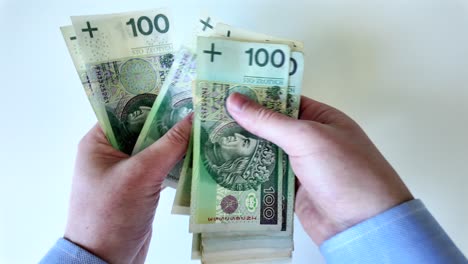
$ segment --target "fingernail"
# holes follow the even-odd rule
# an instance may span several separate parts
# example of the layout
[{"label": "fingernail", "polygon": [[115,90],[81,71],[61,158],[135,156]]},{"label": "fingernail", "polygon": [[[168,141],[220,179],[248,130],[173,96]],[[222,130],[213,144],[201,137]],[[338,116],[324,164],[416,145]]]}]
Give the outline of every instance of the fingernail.
[{"label": "fingernail", "polygon": [[238,113],[241,112],[244,107],[244,105],[250,101],[250,99],[246,96],[242,94],[236,92],[232,94],[231,94],[228,99],[228,107],[230,112],[234,112]]},{"label": "fingernail", "polygon": [[194,113],[195,112],[190,112],[187,116],[188,119],[191,124],[193,123]]}]

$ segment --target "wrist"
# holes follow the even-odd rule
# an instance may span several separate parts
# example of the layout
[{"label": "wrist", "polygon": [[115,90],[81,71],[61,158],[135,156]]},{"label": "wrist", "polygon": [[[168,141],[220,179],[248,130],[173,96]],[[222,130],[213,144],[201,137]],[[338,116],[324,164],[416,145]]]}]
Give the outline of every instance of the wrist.
[{"label": "wrist", "polygon": [[110,252],[108,250],[101,246],[98,245],[103,243],[96,243],[96,241],[83,240],[79,238],[76,238],[72,235],[70,235],[66,232],[63,237],[63,239],[74,244],[93,255],[103,260],[108,263],[112,263],[112,260],[108,252]]},{"label": "wrist", "polygon": [[[346,196],[340,195],[340,197],[335,193],[331,194],[334,199],[320,195],[310,195],[303,185],[298,188],[296,195],[295,211],[304,229],[311,239],[319,246],[326,240],[343,231],[403,203],[414,199],[410,192],[405,188],[397,189],[400,191],[386,194],[382,191],[377,194],[373,191],[361,192],[357,192],[353,195],[350,194]],[[390,191],[395,189],[386,189]]]},{"label": "wrist", "polygon": [[[325,217],[323,221],[321,226],[319,226],[320,232],[320,236],[316,243],[320,246],[323,242],[338,234],[347,230],[357,225],[381,214],[387,211],[404,203],[414,199],[414,198],[408,191],[408,194],[404,196],[383,199],[373,202],[367,203],[366,202],[367,206],[363,205],[363,206],[354,207],[353,210],[348,210],[346,215],[341,214],[335,218],[330,218]],[[347,212],[344,209],[343,212]]]}]

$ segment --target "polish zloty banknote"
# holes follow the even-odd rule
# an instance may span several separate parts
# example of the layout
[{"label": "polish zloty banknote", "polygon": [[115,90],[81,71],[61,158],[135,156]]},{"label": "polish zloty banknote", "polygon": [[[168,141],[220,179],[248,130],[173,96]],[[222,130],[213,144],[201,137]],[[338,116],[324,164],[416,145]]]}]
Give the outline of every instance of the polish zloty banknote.
[{"label": "polish zloty banknote", "polygon": [[126,153],[130,154],[150,110],[173,62],[173,44],[170,36],[172,28],[171,18],[167,11],[158,9],[154,10],[99,16],[82,16],[72,17],[72,22],[76,35],[74,41],[77,41],[80,48],[81,56],[86,68],[87,76],[85,83],[94,93],[96,104],[100,106],[101,114],[97,116],[111,144],[116,148]]},{"label": "polish zloty banknote", "polygon": [[[218,23],[215,27],[215,33],[227,38],[246,41],[252,41],[268,43],[276,43],[289,45],[293,52],[291,53],[290,64],[289,82],[286,108],[283,113],[294,118],[298,118],[303,72],[303,56],[302,52],[303,48],[303,43],[299,41],[280,38],[243,29],[238,28],[222,23]],[[287,233],[292,235],[293,215],[295,184],[295,176],[289,165],[288,156],[284,153],[280,153],[283,163],[283,199],[282,215],[283,219],[282,224],[282,231],[288,231]]]},{"label": "polish zloty banknote", "polygon": [[201,234],[199,233],[193,233],[192,236],[192,250],[191,259],[194,260],[201,259]]},{"label": "polish zloty banknote", "polygon": [[193,134],[192,132],[187,152],[184,158],[176,191],[171,212],[173,214],[190,215],[190,200],[192,181],[192,167],[193,161],[192,157],[193,151]]},{"label": "polish zloty banknote", "polygon": [[[247,248],[249,249],[234,250],[214,252],[202,252],[201,257],[203,263],[223,263],[226,261],[231,263],[235,261],[239,263],[275,263],[275,261],[279,260],[283,261],[288,258],[291,258],[291,253],[290,249],[266,248]],[[270,260],[269,262],[264,262],[265,259]]]},{"label": "polish zloty banknote", "polygon": [[215,35],[215,27],[221,20],[214,16],[205,12],[200,12],[192,25],[193,25],[191,34],[187,34],[183,42],[186,46],[190,48],[194,52],[196,52],[197,42],[197,37],[202,36],[209,37]]},{"label": "polish zloty banknote", "polygon": [[[251,263],[253,257],[257,261],[264,261],[264,263],[273,263],[273,261],[279,261],[279,263],[290,263],[289,257],[294,248],[292,236],[293,228],[293,215],[295,184],[295,176],[289,166],[288,158],[286,154],[282,152],[283,170],[283,181],[282,232],[255,232],[203,233],[201,238],[202,248],[202,255],[205,261],[208,259],[213,260],[213,263],[225,263],[220,261],[228,260],[230,255],[235,251],[236,263]],[[297,51],[302,49],[303,46],[301,42],[277,38],[244,30],[239,30],[231,26],[224,25],[224,27],[221,31],[217,24],[215,31],[219,34],[224,29],[227,33],[223,37],[245,41],[252,41],[268,43],[274,43],[277,41],[287,44],[295,51],[291,53],[287,106],[284,113],[290,116],[297,117],[299,111],[300,95],[303,73],[303,58],[302,53]],[[271,249],[276,248],[284,251],[285,256],[279,256],[275,259],[271,254],[263,255],[262,251]],[[214,260],[213,253],[217,256]]]},{"label": "polish zloty banknote", "polygon": [[[158,95],[142,129],[137,141],[133,150],[133,154],[140,152],[160,138],[172,128],[176,123],[180,121],[193,111],[192,96],[192,81],[194,80],[196,72],[196,66],[195,55],[188,48],[181,48],[176,54],[173,65]],[[164,181],[164,185],[176,188],[183,164],[183,160],[176,164],[174,168],[169,173]]]},{"label": "polish zloty banknote", "polygon": [[[191,194],[192,172],[192,167],[193,163],[192,158],[193,145],[191,141],[185,157],[179,177],[179,179],[171,213],[176,214],[190,215],[190,198]],[[193,33],[185,42],[191,51],[195,53],[196,51],[196,40],[197,36],[210,36],[214,34],[214,27],[219,19],[205,13],[199,15],[194,24]],[[192,84],[190,88],[193,88]],[[192,89],[193,94],[194,89]]]},{"label": "polish zloty banknote", "polygon": [[[287,190],[283,196],[283,205],[282,212],[284,221],[282,227],[281,232],[241,232],[203,233],[201,238],[202,252],[206,263],[207,258],[215,263],[224,263],[223,260],[229,259],[229,257],[235,250],[237,259],[235,263],[252,263],[251,257],[255,259],[255,263],[261,263],[276,263],[275,261],[279,261],[278,263],[291,263],[285,255],[274,258],[271,254],[263,255],[265,249],[274,248],[285,251],[283,255],[293,251],[294,247],[292,236],[293,234],[293,224],[295,184],[295,176],[287,161],[287,155],[282,163],[286,166],[283,171],[283,190]],[[302,85],[304,62],[302,53],[298,52],[291,52],[291,59],[288,98],[286,113],[291,116],[297,119],[300,101],[300,93]],[[213,259],[213,251],[217,257]],[[230,261],[235,261],[231,258]]]},{"label": "polish zloty banknote", "polygon": [[201,232],[267,230],[281,230],[282,165],[276,146],[247,132],[232,119],[225,108],[225,100],[232,92],[240,92],[268,108],[281,112],[285,111],[289,72],[290,48],[285,45],[242,42],[215,38],[199,37],[197,51],[198,60],[197,79],[194,101],[195,110],[194,129],[193,177],[192,182],[190,232]]},{"label": "polish zloty banknote", "polygon": [[272,42],[278,44],[282,44],[289,45],[293,51],[301,51],[302,53],[304,47],[302,42],[295,40],[286,39],[277,37],[248,30],[236,27],[226,24],[220,22],[215,24],[214,32],[216,35],[221,36],[228,38],[240,40],[248,40],[267,43]]},{"label": "polish zloty banknote", "polygon": [[[304,58],[302,52],[294,51],[291,54],[291,63],[289,77],[288,95],[285,114],[293,118],[297,119],[299,115],[304,68]],[[295,180],[296,178],[286,153],[284,153],[283,160],[284,168],[283,172],[286,176],[283,180],[283,201],[285,205],[283,208],[283,217],[286,221],[282,227],[282,231],[287,231],[291,237],[293,233],[294,215],[295,189]]]},{"label": "polish zloty banknote", "polygon": [[[82,57],[80,47],[78,43],[75,31],[72,25],[64,26],[60,28],[64,39],[78,75],[86,94],[96,116],[99,121],[104,119],[103,114],[103,110],[102,105],[98,103],[97,96],[97,92],[88,81],[89,80],[89,76],[86,70],[86,64]],[[106,133],[105,127],[102,126],[104,133]]]},{"label": "polish zloty banknote", "polygon": [[[302,50],[303,46],[302,42],[280,38],[267,35],[233,27],[222,23],[216,23],[217,19],[212,19],[212,16],[202,15],[199,20],[201,24],[197,27],[200,35],[203,29],[212,34],[237,40],[259,42],[281,44],[287,44],[294,50]],[[173,214],[189,214],[190,198],[191,174],[186,176],[186,172],[191,172],[192,163],[187,161],[188,162],[183,163],[191,168],[183,168],[180,178],[185,180],[179,183],[178,190],[174,201],[173,210]],[[287,108],[286,112],[298,112],[298,106],[300,98],[300,86],[295,85],[299,88],[291,89],[290,87],[288,91]],[[292,222],[292,209],[287,209],[293,207],[294,200],[288,200],[287,203],[291,205],[282,207],[283,215],[283,229]],[[303,72],[302,65],[298,65],[292,55],[290,63],[291,63],[290,78],[295,76],[302,81],[302,74],[298,77],[296,75]],[[295,178],[283,182],[286,191],[288,188],[288,182],[292,182],[292,187],[290,184],[289,187],[294,193],[294,182]],[[283,197],[287,197],[289,193],[283,193]],[[295,52],[294,52],[295,56],[303,56]],[[207,21],[212,24],[206,26]],[[286,155],[283,159],[287,159]],[[290,218],[290,222],[286,220]],[[180,190],[186,190],[183,192]]]},{"label": "polish zloty banknote", "polygon": [[239,250],[246,249],[246,243],[250,249],[272,248],[283,249],[288,249],[292,252],[292,245],[290,241],[287,237],[276,237],[273,239],[269,236],[244,236],[240,237],[233,237],[217,238],[211,239],[203,238],[202,241],[203,253],[219,252],[226,251]]},{"label": "polish zloty banknote", "polygon": [[227,259],[221,260],[217,260],[212,262],[208,262],[205,260],[206,261],[202,264],[254,264],[252,263],[259,264],[291,264],[292,260],[290,256],[289,257],[277,258],[268,258],[260,259],[256,258],[245,260],[232,260],[232,261]]}]

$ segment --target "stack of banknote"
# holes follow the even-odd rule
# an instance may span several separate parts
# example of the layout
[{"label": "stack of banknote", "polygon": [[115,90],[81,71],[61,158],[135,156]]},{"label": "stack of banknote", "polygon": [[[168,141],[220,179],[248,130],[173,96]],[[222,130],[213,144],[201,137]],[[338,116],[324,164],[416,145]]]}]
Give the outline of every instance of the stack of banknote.
[{"label": "stack of banknote", "polygon": [[226,98],[233,93],[242,93],[263,106],[294,118],[298,117],[304,62],[301,42],[278,38],[233,27],[207,15],[200,16],[193,24],[193,31],[185,33],[189,37],[176,49],[171,37],[173,19],[166,10],[156,9],[147,11],[105,15],[72,17],[72,26],[61,27],[62,32],[88,98],[109,141],[115,148],[132,155],[141,151],[163,136],[174,125],[190,113],[194,112],[193,130],[186,156],[168,174],[164,185],[177,188],[172,213],[190,215],[190,231],[193,235],[192,258],[199,259],[204,263],[290,263],[293,249],[293,215],[295,179],[286,154],[275,145],[247,131],[237,124],[226,109]]}]

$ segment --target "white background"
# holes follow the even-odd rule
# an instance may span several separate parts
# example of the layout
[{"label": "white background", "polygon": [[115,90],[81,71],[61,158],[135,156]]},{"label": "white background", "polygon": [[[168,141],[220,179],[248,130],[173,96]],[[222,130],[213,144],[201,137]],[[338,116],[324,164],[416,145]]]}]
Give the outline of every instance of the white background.
[{"label": "white background", "polygon": [[[78,141],[96,121],[76,73],[58,27],[70,23],[69,15],[119,12],[166,6],[172,8],[178,40],[187,34],[194,14],[201,8],[231,24],[274,35],[301,40],[305,43],[306,64],[304,94],[338,107],[358,121],[407,183],[415,196],[422,199],[462,251],[468,254],[468,138],[468,5],[466,1],[442,0],[341,1],[337,0],[289,1],[203,1],[199,2],[133,0],[129,1],[88,0],[70,1],[0,0],[0,78],[2,122],[0,132],[0,263],[36,263],[64,232],[71,176]],[[155,229],[147,263],[190,263],[191,237],[188,233],[188,218],[169,214],[174,190],[163,192],[154,225]],[[296,222],[294,263],[324,263],[315,245],[310,240]]]}]

